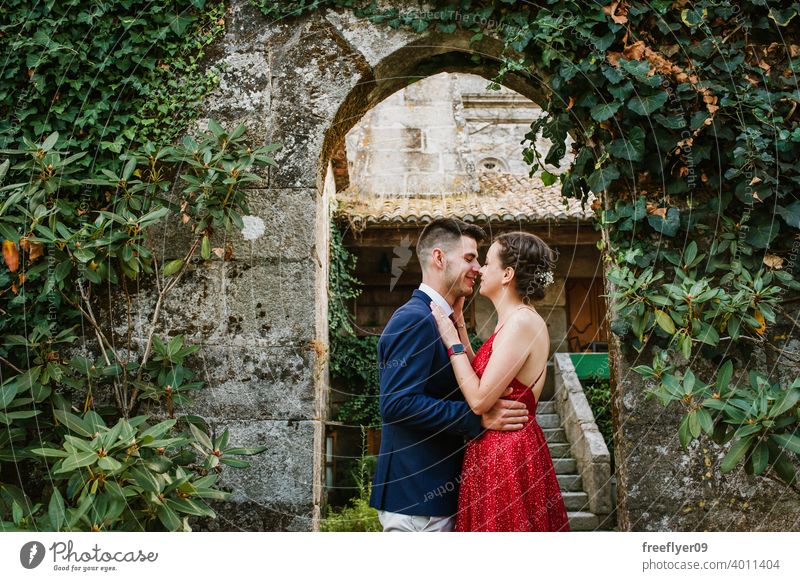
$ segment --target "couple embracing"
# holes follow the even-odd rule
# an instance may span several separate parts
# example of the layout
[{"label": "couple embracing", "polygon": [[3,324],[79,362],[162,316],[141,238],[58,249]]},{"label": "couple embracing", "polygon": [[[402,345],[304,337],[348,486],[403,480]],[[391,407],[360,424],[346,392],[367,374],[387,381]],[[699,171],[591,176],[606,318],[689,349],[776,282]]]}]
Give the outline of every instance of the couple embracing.
[{"label": "couple embracing", "polygon": [[[431,221],[421,233],[416,249],[423,273],[422,284],[389,320],[378,343],[382,440],[370,503],[377,510],[385,531],[569,531],[568,519],[545,438],[535,418],[536,405],[543,388],[550,345],[545,321],[529,303],[544,297],[544,289],[551,281],[556,254],[537,236],[520,232],[499,235],[490,246],[483,267],[478,260],[478,245],[486,238],[483,229],[456,219]],[[471,296],[480,275],[480,294],[493,301],[499,323],[488,340],[473,354],[465,328],[463,310],[465,298]]]}]

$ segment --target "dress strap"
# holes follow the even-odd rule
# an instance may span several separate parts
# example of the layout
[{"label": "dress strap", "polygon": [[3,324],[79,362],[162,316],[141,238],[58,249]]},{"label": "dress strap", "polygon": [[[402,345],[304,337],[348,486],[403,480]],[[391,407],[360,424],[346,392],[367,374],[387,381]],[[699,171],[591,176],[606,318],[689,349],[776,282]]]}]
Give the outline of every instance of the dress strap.
[{"label": "dress strap", "polygon": [[529,386],[529,388],[532,388],[539,380],[542,376],[546,370],[547,366],[547,364],[545,364],[545,366],[542,371],[539,375]]}]

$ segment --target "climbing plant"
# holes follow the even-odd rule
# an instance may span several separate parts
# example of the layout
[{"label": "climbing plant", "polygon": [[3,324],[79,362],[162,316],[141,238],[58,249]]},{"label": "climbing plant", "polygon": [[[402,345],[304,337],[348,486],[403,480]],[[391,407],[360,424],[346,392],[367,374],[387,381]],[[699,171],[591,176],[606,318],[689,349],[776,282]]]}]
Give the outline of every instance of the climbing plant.
[{"label": "climbing plant", "polygon": [[[634,367],[664,404],[678,402],[684,413],[678,432],[682,446],[705,434],[731,446],[720,467],[725,473],[743,464],[746,472],[778,479],[799,492],[793,460],[800,451],[800,381],[743,371],[755,344],[797,366],[800,354],[779,347],[796,324],[794,304],[800,288],[795,276],[800,239],[800,124],[797,74],[800,67],[799,4],[791,1],[742,0],[733,2],[672,0],[583,2],[550,0],[535,4],[505,0],[459,0],[432,3],[430,11],[379,7],[376,2],[332,1],[254,2],[270,18],[285,18],[315,10],[348,9],[369,21],[416,31],[469,32],[474,49],[472,61],[497,66],[496,85],[512,74],[546,86],[545,116],[534,122],[522,146],[522,156],[547,184],[560,181],[563,194],[587,202],[593,193],[598,226],[605,234],[600,246],[607,265],[613,321],[611,327],[623,348],[656,353],[652,364]],[[500,38],[505,50],[494,62],[480,51],[482,39]],[[544,163],[559,166],[569,152],[574,159],[558,176],[544,170]],[[533,147],[540,136],[550,139],[551,148],[542,155]]]},{"label": "climbing plant", "polygon": [[[0,74],[0,342],[0,530],[188,530],[190,517],[214,517],[206,501],[229,498],[217,481],[223,466],[246,468],[243,456],[264,452],[264,447],[242,448],[231,444],[228,430],[218,433],[188,410],[192,394],[203,386],[188,360],[200,348],[179,335],[168,337],[156,332],[163,303],[182,278],[200,263],[227,256],[227,249],[210,247],[213,232],[242,226],[241,215],[248,212],[244,187],[257,178],[251,168],[275,162],[268,155],[276,146],[253,149],[246,144],[246,127],[226,129],[210,119],[207,133],[197,138],[185,135],[190,123],[199,116],[201,99],[218,83],[218,71],[203,64],[205,49],[224,28],[223,2],[110,0],[90,3],[74,1],[34,3],[11,0],[0,9],[0,44],[4,60]],[[165,262],[158,258],[151,231],[169,224],[172,229],[185,228],[189,241],[181,258]],[[131,293],[154,287],[155,307],[140,343],[132,337]],[[122,303],[126,329],[113,326],[104,293]]]},{"label": "climbing plant", "polygon": [[360,295],[362,284],[355,275],[356,257],[342,243],[342,229],[334,220],[331,224],[329,295],[330,372],[332,381],[348,394],[347,400],[343,402],[338,412],[337,420],[374,428],[381,427],[379,404],[379,371],[377,365],[377,336],[358,336],[352,325],[351,302]]},{"label": "climbing plant", "polygon": [[199,113],[202,100],[219,82],[219,69],[202,64],[206,48],[224,30],[224,3],[220,1],[196,0],[167,0],[161,3],[142,0],[99,0],[91,3],[79,0],[33,3],[23,0],[7,0],[0,11],[0,47],[4,56],[0,73],[0,148],[19,141],[24,137],[37,142],[53,132],[59,132],[65,150],[92,152],[77,162],[82,166],[114,164],[121,150],[148,142],[163,145],[171,143]]}]

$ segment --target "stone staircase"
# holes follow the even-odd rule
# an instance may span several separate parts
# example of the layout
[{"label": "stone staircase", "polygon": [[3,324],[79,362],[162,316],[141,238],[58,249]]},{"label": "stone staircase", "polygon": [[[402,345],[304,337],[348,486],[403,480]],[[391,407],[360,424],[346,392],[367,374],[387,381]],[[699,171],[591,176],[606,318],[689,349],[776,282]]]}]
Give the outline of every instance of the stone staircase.
[{"label": "stone staircase", "polygon": [[583,487],[582,477],[578,472],[577,463],[571,454],[569,443],[554,401],[540,401],[537,407],[536,419],[542,429],[547,440],[550,453],[552,458],[572,531],[594,531],[600,526],[600,520],[596,514],[590,512],[588,496]]}]

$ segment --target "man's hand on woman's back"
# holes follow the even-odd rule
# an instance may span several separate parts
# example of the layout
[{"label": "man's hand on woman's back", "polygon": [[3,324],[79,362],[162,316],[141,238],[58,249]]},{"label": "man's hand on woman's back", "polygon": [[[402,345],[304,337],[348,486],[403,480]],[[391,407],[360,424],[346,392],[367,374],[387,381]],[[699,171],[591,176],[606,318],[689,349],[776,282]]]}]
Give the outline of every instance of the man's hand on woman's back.
[{"label": "man's hand on woman's back", "polygon": [[481,425],[484,429],[504,431],[514,431],[523,428],[529,420],[527,407],[523,402],[501,399],[513,392],[513,387],[508,387],[501,397],[487,413],[481,416]]}]

